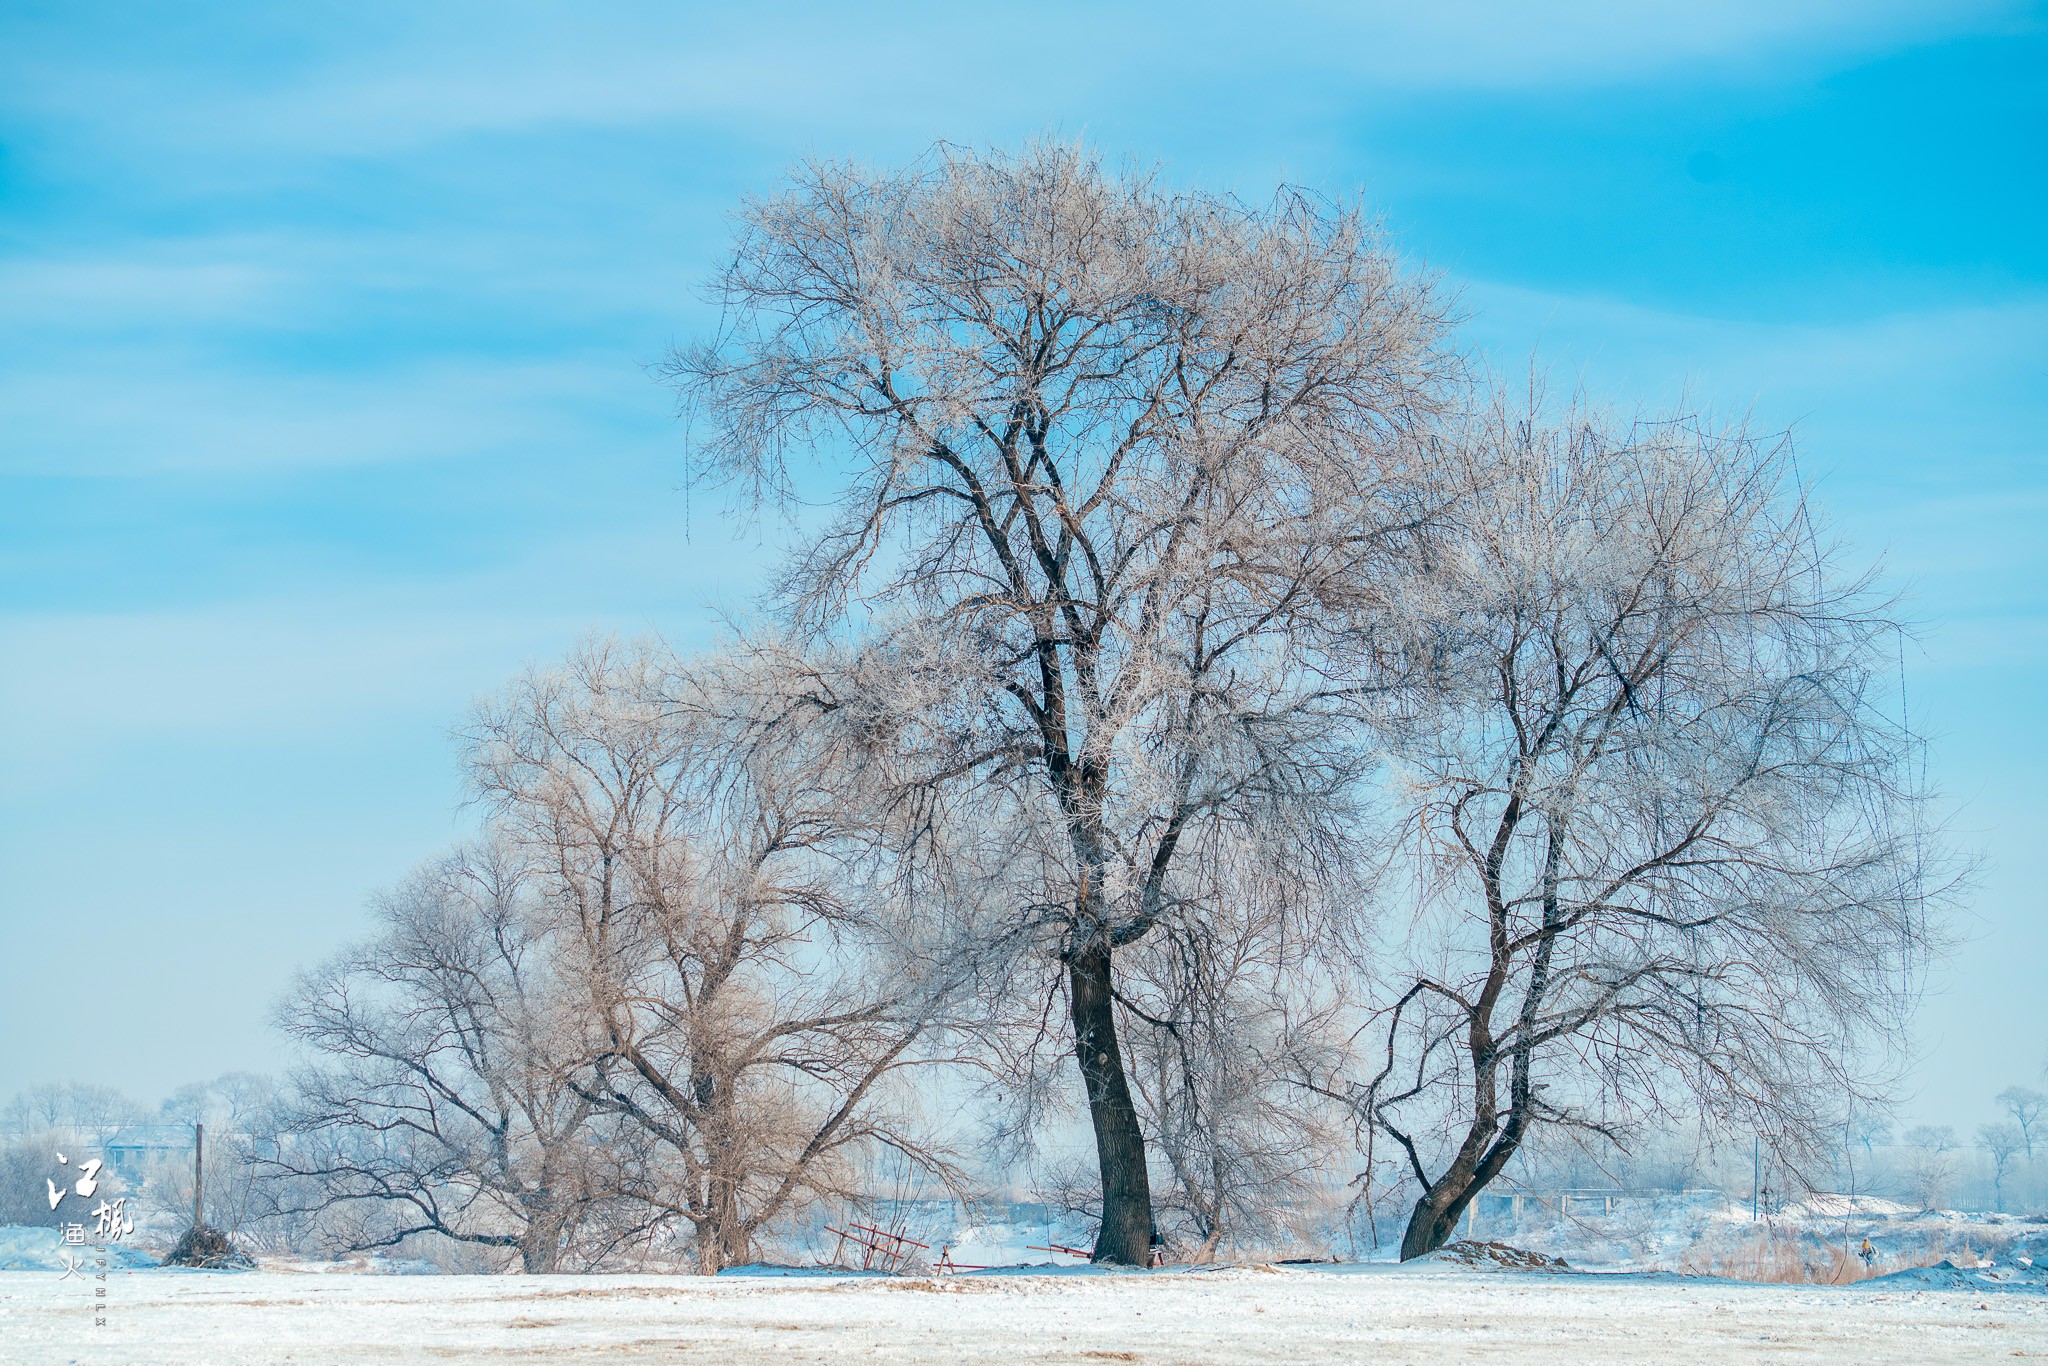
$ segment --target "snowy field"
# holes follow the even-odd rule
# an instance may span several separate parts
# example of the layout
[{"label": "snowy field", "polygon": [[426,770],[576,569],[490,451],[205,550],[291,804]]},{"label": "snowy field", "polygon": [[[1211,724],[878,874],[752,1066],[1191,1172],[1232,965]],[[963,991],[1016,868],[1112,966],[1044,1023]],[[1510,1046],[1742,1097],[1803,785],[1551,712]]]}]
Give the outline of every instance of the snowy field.
[{"label": "snowy field", "polygon": [[989,1274],[931,1278],[732,1274],[714,1280],[640,1276],[427,1276],[129,1271],[110,1276],[106,1328],[93,1328],[90,1289],[50,1272],[0,1272],[0,1362],[52,1366],[62,1363],[208,1363],[527,1362],[807,1362],[994,1363],[1485,1362],[1550,1363],[1832,1361],[1863,1363],[1985,1362],[2048,1356],[2048,1297],[2039,1286],[1940,1289],[1912,1276],[1850,1288],[1768,1285],[1666,1276],[1535,1273],[1376,1265],[1123,1273]]}]

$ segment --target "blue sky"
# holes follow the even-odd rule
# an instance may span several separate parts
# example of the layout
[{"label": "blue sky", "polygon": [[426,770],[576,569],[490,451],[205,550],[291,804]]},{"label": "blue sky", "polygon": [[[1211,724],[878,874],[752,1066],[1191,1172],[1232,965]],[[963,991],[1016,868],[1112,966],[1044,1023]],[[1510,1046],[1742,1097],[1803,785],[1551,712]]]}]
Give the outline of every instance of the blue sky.
[{"label": "blue sky", "polygon": [[[1282,178],[1370,198],[1403,248],[1462,287],[1472,345],[1512,369],[1539,351],[1559,378],[1621,402],[1697,399],[1794,430],[1841,532],[1903,588],[1925,633],[1904,664],[1961,845],[1985,860],[1966,940],[1924,1010],[1912,1113],[1974,1127],[2000,1086],[2039,1079],[2048,922],[2033,865],[2048,814],[2037,777],[2047,766],[2048,474],[2048,8],[1997,0],[1250,6],[882,6],[130,5],[12,0],[0,14],[0,904],[9,971],[0,1000],[0,1095],[37,1079],[98,1078],[152,1098],[182,1081],[281,1061],[262,1018],[289,975],[362,927],[364,899],[465,828],[446,735],[472,698],[592,628],[706,637],[716,607],[741,607],[768,550],[677,490],[683,436],[645,367],[707,320],[697,291],[725,243],[728,209],[802,154],[905,160],[935,140],[1011,143],[1049,129],[1162,165],[1172,178],[1261,196]],[[210,1032],[169,1026],[192,999],[217,1012]]]}]

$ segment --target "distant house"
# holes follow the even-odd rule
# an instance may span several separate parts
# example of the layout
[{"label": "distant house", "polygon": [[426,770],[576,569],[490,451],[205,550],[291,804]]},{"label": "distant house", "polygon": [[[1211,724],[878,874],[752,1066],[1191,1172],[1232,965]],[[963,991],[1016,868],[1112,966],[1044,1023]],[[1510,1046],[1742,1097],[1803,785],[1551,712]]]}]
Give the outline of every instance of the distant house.
[{"label": "distant house", "polygon": [[191,1125],[154,1123],[127,1126],[119,1130],[100,1146],[109,1166],[129,1172],[137,1172],[161,1159],[192,1152],[194,1137]]}]

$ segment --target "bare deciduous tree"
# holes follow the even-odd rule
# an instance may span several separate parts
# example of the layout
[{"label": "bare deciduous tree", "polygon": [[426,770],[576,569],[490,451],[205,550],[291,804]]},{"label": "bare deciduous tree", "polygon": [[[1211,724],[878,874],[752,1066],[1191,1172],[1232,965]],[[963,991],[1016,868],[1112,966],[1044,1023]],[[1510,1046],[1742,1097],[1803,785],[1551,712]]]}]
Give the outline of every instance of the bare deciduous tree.
[{"label": "bare deciduous tree", "polygon": [[1902,1135],[1903,1143],[1911,1152],[1906,1178],[1912,1195],[1925,1209],[1933,1209],[1943,1204],[1956,1174],[1958,1145],[1952,1125],[1919,1125],[1909,1129]]},{"label": "bare deciduous tree", "polygon": [[1427,286],[1403,275],[1361,211],[1290,191],[1259,207],[1110,173],[1078,149],[1039,144],[1011,157],[942,149],[898,173],[813,164],[745,211],[734,257],[718,283],[727,325],[715,342],[677,354],[671,368],[692,419],[697,473],[771,497],[794,498],[791,451],[832,462],[837,518],[793,557],[778,593],[793,622],[819,631],[858,620],[899,664],[893,744],[922,764],[924,795],[968,785],[987,820],[1015,833],[1011,933],[1030,932],[1063,990],[1103,1188],[1097,1260],[1146,1263],[1154,1233],[1144,1135],[1119,1034],[1118,957],[1171,919],[1205,913],[1180,884],[1181,854],[1232,822],[1308,849],[1344,819],[1343,791],[1363,762],[1356,732],[1342,722],[1362,669],[1341,655],[1358,637],[1330,629],[1367,599],[1378,563],[1400,549],[1429,509],[1407,464],[1446,378],[1442,305]]},{"label": "bare deciduous tree", "polygon": [[1458,446],[1466,495],[1461,531],[1438,542],[1399,600],[1410,651],[1431,678],[1389,722],[1393,805],[1405,818],[1382,889],[1414,899],[1398,930],[1406,946],[1381,966],[1379,1005],[1345,1051],[1372,1059],[1346,1084],[1323,1082],[1401,1149],[1421,1190],[1401,1246],[1404,1259],[1439,1247],[1473,1197],[1501,1172],[1535,1126],[1550,1124],[1621,1140],[1631,1118],[1696,1101],[1708,1115],[1760,1131],[1787,1159],[1820,1148],[1841,1096],[1865,1089],[1868,1045],[1901,1027],[1930,906],[1942,893],[1919,819],[1914,746],[1881,686],[1896,627],[1813,534],[1785,449],[1688,421],[1612,423],[1582,411],[1547,420],[1540,395],[1526,409],[1501,404],[1475,418]]},{"label": "bare deciduous tree", "polygon": [[805,693],[801,675],[752,673],[732,657],[683,665],[658,648],[593,645],[557,669],[532,672],[477,715],[467,734],[473,786],[537,869],[581,995],[573,1009],[591,1033],[589,1068],[575,1083],[585,1103],[630,1122],[656,1145],[643,1198],[692,1226],[699,1268],[707,1274],[750,1258],[764,1229],[818,1198],[858,1196],[859,1158],[887,1148],[946,1180],[958,1175],[923,1130],[904,1084],[906,1068],[931,1060],[947,960],[922,948],[913,918],[877,872],[859,798],[834,760],[828,729],[811,723],[831,708]]},{"label": "bare deciduous tree", "polygon": [[501,845],[483,844],[425,868],[376,906],[382,932],[301,980],[275,1016],[284,1032],[315,1050],[322,1060],[295,1076],[276,1155],[264,1164],[279,1183],[281,1214],[320,1212],[345,1245],[385,1248],[421,1232],[518,1253],[526,1272],[555,1272],[572,1252],[592,1215],[613,1198],[619,1182],[593,1128],[594,1105],[570,1086],[587,1055],[543,920],[517,853]]},{"label": "bare deciduous tree", "polygon": [[21,1136],[45,1130],[67,1130],[102,1138],[124,1124],[134,1122],[146,1112],[114,1087],[85,1083],[40,1083],[16,1093],[0,1111],[0,1127]]},{"label": "bare deciduous tree", "polygon": [[1979,1126],[1977,1135],[1978,1147],[1986,1153],[1993,1165],[1993,1186],[1996,1209],[2003,1211],[2003,1184],[2013,1158],[2021,1152],[2024,1145],[2022,1132],[2015,1123],[2001,1121]]},{"label": "bare deciduous tree", "polygon": [[2048,1113],[2048,1096],[2029,1087],[2013,1086],[2001,1091],[1995,1098],[1999,1105],[2004,1108],[2021,1134],[2023,1148],[2029,1161],[2033,1160],[2032,1141],[2033,1133]]}]

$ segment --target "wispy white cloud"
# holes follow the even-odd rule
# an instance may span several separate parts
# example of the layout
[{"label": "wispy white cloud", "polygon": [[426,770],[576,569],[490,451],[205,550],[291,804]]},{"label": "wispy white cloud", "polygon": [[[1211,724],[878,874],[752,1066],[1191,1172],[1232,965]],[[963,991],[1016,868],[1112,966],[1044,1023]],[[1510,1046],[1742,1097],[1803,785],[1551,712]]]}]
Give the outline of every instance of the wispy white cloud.
[{"label": "wispy white cloud", "polygon": [[226,364],[173,350],[104,347],[64,363],[14,367],[0,377],[0,471],[16,475],[273,474],[457,459],[487,453],[553,447],[567,460],[590,457],[604,448],[596,433],[637,412],[653,427],[665,421],[667,398],[626,360],[436,358],[351,371],[274,372],[261,364]]},{"label": "wispy white cloud", "polygon": [[662,633],[687,648],[719,632],[717,612],[743,603],[774,551],[758,542],[736,541],[710,521],[689,536],[680,504],[647,497],[603,526],[538,538],[511,559],[451,568],[437,574],[360,575],[313,585],[249,582],[233,596],[151,610],[20,611],[0,617],[0,717],[0,771],[34,785],[142,743],[316,744],[402,715],[440,727],[456,723],[470,700],[526,664],[552,657],[587,632]]},{"label": "wispy white cloud", "polygon": [[1352,4],[1100,6],[1068,3],[988,7],[927,3],[876,8],[813,4],[761,7],[456,5],[297,10],[283,49],[326,54],[272,64],[204,54],[182,64],[18,45],[13,62],[0,61],[15,103],[85,125],[146,104],[148,125],[125,130],[142,143],[285,149],[347,155],[383,153],[462,135],[558,124],[611,127],[677,120],[709,121],[751,134],[825,133],[851,125],[923,136],[1008,136],[1016,125],[1122,115],[1157,103],[1162,88],[1251,111],[1317,80],[1337,99],[1379,91],[1526,89],[1653,81],[1679,69],[1764,67],[1786,60],[1841,62],[1934,36],[2024,24],[2027,7],[2014,0],[1569,0],[1544,6],[1498,0]]}]

